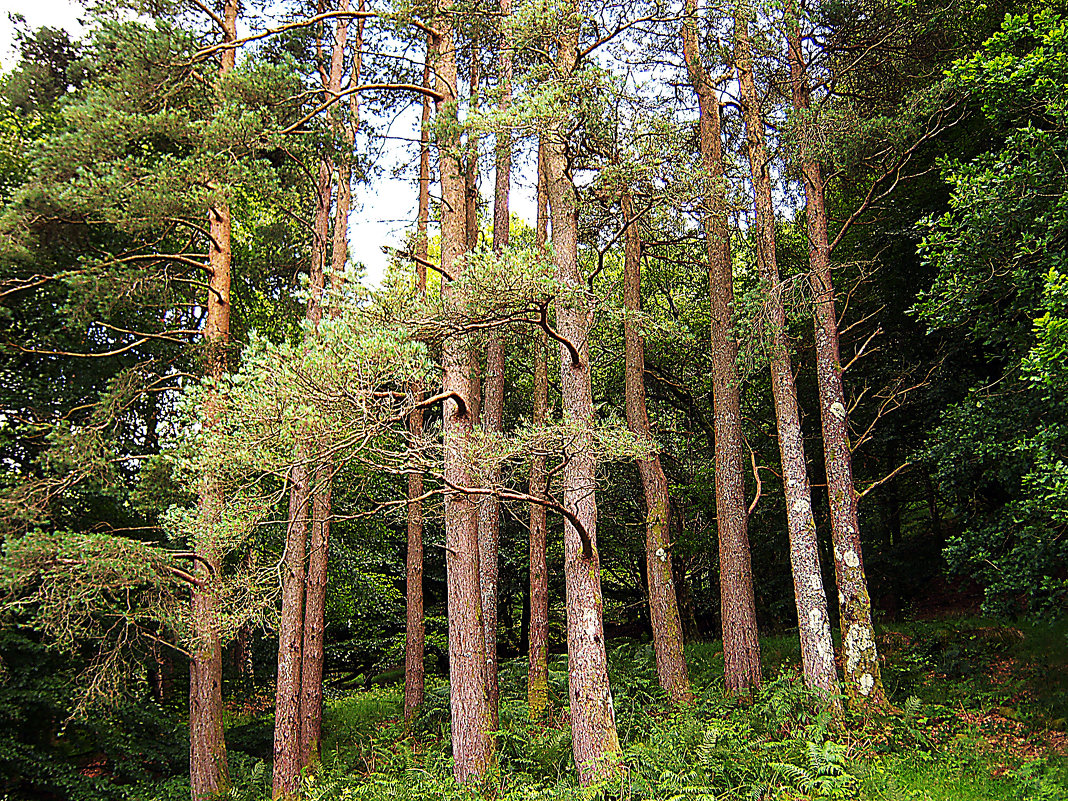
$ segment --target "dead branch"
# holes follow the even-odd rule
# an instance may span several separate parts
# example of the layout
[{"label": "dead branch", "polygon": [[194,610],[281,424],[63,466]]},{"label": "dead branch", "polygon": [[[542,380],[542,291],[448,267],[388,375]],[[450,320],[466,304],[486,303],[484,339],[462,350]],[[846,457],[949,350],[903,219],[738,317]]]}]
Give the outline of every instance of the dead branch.
[{"label": "dead branch", "polygon": [[911,466],[911,462],[905,462],[883,477],[873,482],[866,488],[856,494],[858,500],[862,498],[878,487],[894,478],[898,474],[907,468]]}]

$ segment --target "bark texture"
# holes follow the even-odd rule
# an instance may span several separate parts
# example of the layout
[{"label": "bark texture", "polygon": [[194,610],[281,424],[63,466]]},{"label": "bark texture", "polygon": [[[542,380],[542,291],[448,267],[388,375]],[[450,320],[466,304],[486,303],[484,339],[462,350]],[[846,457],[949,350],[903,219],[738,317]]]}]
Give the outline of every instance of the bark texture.
[{"label": "bark texture", "polygon": [[[651,457],[638,462],[646,506],[646,553],[648,597],[655,655],[659,681],[676,705],[693,701],[683,649],[683,636],[672,572],[670,526],[671,508],[667,479],[655,449]],[[638,438],[653,443],[648,417],[644,381],[644,339],[639,330],[636,316],[641,312],[641,239],[631,197],[625,193],[621,200],[625,223],[624,286],[624,306],[627,312],[624,325],[625,355],[625,404],[628,427]]]},{"label": "bark texture", "polygon": [[[300,709],[300,763],[302,767],[319,764],[322,723],[326,592],[328,577],[332,481],[335,468],[329,456],[319,456],[312,480],[311,522],[304,606]],[[326,186],[321,183],[316,212],[317,228],[324,237],[322,264],[326,262],[325,236],[328,232],[331,209],[331,176],[335,161],[337,165],[337,192],[330,256],[332,281],[339,281],[347,260],[348,215],[351,203],[351,167],[348,153],[342,152],[334,159],[324,159],[321,167]],[[341,16],[336,23],[326,90],[329,96],[336,96],[340,91],[345,68],[344,61],[348,40],[349,19]],[[357,99],[352,95],[352,117],[346,125],[340,106],[331,107],[331,125],[344,140],[353,140],[357,123]],[[321,298],[326,286],[324,275],[313,289],[321,296],[315,313],[321,320],[322,308]],[[349,9],[349,0],[339,0],[338,11],[345,14]],[[329,442],[318,442],[320,454],[329,452]],[[359,80],[359,50],[353,78]],[[362,19],[357,22],[357,47],[363,23]]]},{"label": "bark texture", "polygon": [[[500,503],[496,495],[486,495],[479,505],[479,541],[482,603],[485,635],[487,692],[493,729],[499,728],[498,709],[499,703],[497,642],[497,618],[499,573]],[[505,350],[502,334],[497,330],[492,330],[487,337],[482,417],[483,429],[489,433],[501,433],[503,428]],[[510,133],[506,129],[497,133],[492,237],[494,253],[501,253],[508,244],[509,237],[512,146]],[[505,43],[499,53],[499,79],[501,83],[501,110],[507,109],[510,103],[512,68],[511,48]],[[500,0],[501,19],[507,18],[511,11],[511,0]],[[499,483],[500,471],[496,470],[488,478],[492,488]]]},{"label": "bark texture", "polygon": [[[775,249],[775,224],[763,118],[754,75],[748,13],[743,1],[738,4],[735,17],[735,58],[745,123],[747,147],[754,194],[758,268],[765,297],[765,316],[781,463],[785,488],[790,551],[804,673],[807,684],[836,699],[837,678],[826,597],[821,575],[799,410],[790,357],[785,308]],[[840,703],[833,699],[832,705],[840,714]]]},{"label": "bark texture", "polygon": [[[452,491],[445,498],[446,553],[452,740],[455,779],[466,785],[484,780],[495,759],[485,677],[485,645],[480,587],[477,508],[464,492]],[[439,95],[437,115],[444,118],[443,133],[438,139],[439,166],[442,195],[442,268],[448,275],[459,276],[463,270],[467,236],[464,169],[456,106],[457,67],[452,2],[444,3],[436,22],[438,33],[436,75]],[[444,391],[454,393],[444,404],[445,483],[453,488],[472,486],[473,477],[467,449],[472,430],[470,363],[470,346],[465,336],[451,336],[443,343]],[[462,307],[463,299],[451,284],[443,285],[443,295],[447,306]]]},{"label": "bark texture", "polygon": [[[405,695],[404,708],[405,720],[411,722],[417,715],[424,701],[425,685],[424,662],[425,638],[423,598],[423,565],[424,557],[422,496],[424,492],[424,481],[421,473],[412,472],[408,476],[406,583]],[[417,280],[417,290],[422,297],[426,296],[427,273],[426,263],[428,252],[427,230],[429,217],[430,153],[429,143],[431,98],[424,94],[422,106],[420,145],[418,210],[415,248]],[[408,417],[410,445],[418,450],[423,437],[423,411],[419,408]],[[427,51],[423,76],[423,86],[429,86],[434,55],[432,38],[428,38]],[[421,381],[415,381],[410,388],[413,398],[417,405],[425,398],[425,389]]]},{"label": "bark texture", "polygon": [[[190,785],[193,801],[229,793],[230,781],[222,717],[222,647],[217,625],[218,603],[215,586],[221,575],[222,561],[214,530],[222,521],[224,502],[222,487],[215,477],[208,473],[201,484],[198,500],[200,523],[194,549],[197,553],[196,574],[201,584],[192,588],[191,611],[194,641],[190,666],[189,706],[190,734]],[[226,353],[230,336],[231,252],[232,217],[228,204],[220,201],[209,210],[209,264],[211,271],[203,336],[206,347],[206,373],[219,379],[227,369]],[[235,42],[238,8],[236,0],[226,0],[223,9],[223,42]],[[217,423],[221,414],[221,401],[210,391],[205,401],[204,427],[208,432]],[[221,51],[218,75],[220,82],[234,69],[237,49],[230,47]]]},{"label": "bark texture", "polygon": [[[529,512],[529,612],[528,635],[528,703],[531,720],[535,722],[545,721],[549,713],[547,652],[548,646],[548,591],[546,506],[532,502]],[[532,421],[535,426],[543,426],[548,420],[548,402],[547,333],[539,328],[533,344],[534,375]],[[537,175],[537,212],[536,237],[539,248],[544,249],[547,241],[548,213],[548,201],[542,151],[539,145]],[[532,457],[529,488],[529,494],[537,498],[544,498],[547,489],[546,462],[544,455],[536,454]]]},{"label": "bark texture", "polygon": [[[800,165],[806,194],[806,214],[813,300],[817,373],[834,558],[842,637],[843,675],[847,695],[856,703],[882,708],[887,706],[880,668],[860,538],[847,406],[845,400],[839,352],[839,337],[831,263],[823,176],[817,159],[803,152]],[[793,102],[798,115],[809,113],[811,101],[796,12],[792,1],[787,8],[787,35]]]},{"label": "bark texture", "polygon": [[[567,594],[568,670],[574,758],[581,783],[587,785],[618,773],[621,754],[608,675],[603,628],[603,604],[596,536],[597,516],[595,463],[582,437],[594,424],[589,356],[589,334],[593,324],[593,310],[579,265],[577,253],[578,224],[576,191],[569,170],[567,133],[570,121],[562,121],[546,134],[545,157],[557,280],[566,288],[557,302],[556,314],[558,333],[578,350],[578,362],[573,362],[568,348],[561,342],[561,391],[564,420],[575,426],[577,435],[565,452],[563,503],[583,527],[590,547],[585,548],[579,530],[568,520],[564,526],[565,584]],[[577,67],[580,13],[573,2],[560,9],[564,20],[557,38],[556,73],[566,79]]]},{"label": "bark texture", "polygon": [[713,386],[716,515],[719,544],[721,612],[725,662],[724,677],[727,690],[736,691],[761,687],[760,648],[756,617],[745,499],[745,463],[741,422],[740,393],[741,382],[737,364],[737,344],[734,334],[733,274],[728,229],[725,175],[719,100],[701,61],[696,12],[696,0],[687,0],[683,32],[683,49],[689,77],[699,102],[699,131],[702,168],[706,178],[705,207],[702,221],[708,256]]},{"label": "bark texture", "polygon": [[[273,776],[273,797],[280,798],[294,797],[299,788],[301,770],[307,765],[302,730],[305,679],[303,675],[305,632],[305,606],[308,570],[308,533],[317,494],[320,516],[328,499],[317,491],[319,468],[317,462],[318,443],[313,432],[308,433],[294,448],[285,550],[282,567],[282,601],[279,625],[279,642],[276,689]],[[332,164],[328,157],[320,161],[315,189],[316,203],[313,225],[313,243],[309,270],[310,278],[306,318],[309,324],[306,336],[314,336],[322,317],[322,298],[325,287],[325,272],[330,242],[330,212],[332,204]],[[325,594],[326,566],[324,561],[317,565],[322,570],[316,581],[321,582]],[[329,533],[320,523],[318,534],[325,561],[325,545],[321,538]],[[321,656],[318,665],[321,680]]]}]

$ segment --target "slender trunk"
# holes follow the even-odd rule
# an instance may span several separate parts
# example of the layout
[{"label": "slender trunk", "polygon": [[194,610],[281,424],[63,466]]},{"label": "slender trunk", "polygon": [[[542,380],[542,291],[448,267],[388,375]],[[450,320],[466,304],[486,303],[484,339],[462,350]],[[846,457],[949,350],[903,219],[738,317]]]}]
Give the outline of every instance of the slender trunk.
[{"label": "slender trunk", "polygon": [[[466,251],[473,251],[478,247],[479,233],[478,221],[479,139],[473,132],[468,134],[466,150],[466,163],[464,173],[464,204],[466,243]],[[481,420],[482,394],[480,371],[480,354],[476,348],[468,347],[468,379],[471,386],[465,396],[467,401],[471,425],[478,426]],[[471,39],[471,57],[469,65],[469,113],[474,114],[478,112],[480,75],[480,66],[477,40]],[[483,615],[490,614],[484,604]],[[476,517],[480,513],[476,509]]]},{"label": "slender trunk", "polygon": [[[597,516],[595,463],[585,440],[594,424],[588,338],[593,326],[593,308],[578,261],[578,214],[576,192],[569,170],[567,123],[563,122],[547,133],[545,148],[547,179],[552,221],[552,239],[557,280],[567,288],[565,299],[557,301],[556,317],[559,334],[578,350],[577,364],[564,344],[560,343],[562,408],[565,421],[576,427],[574,439],[565,449],[564,504],[585,530],[583,536],[571,521],[565,521],[564,542],[570,700],[574,758],[582,785],[618,774],[621,751],[616,729],[603,632],[603,604],[596,536]],[[561,9],[563,24],[557,40],[556,74],[570,77],[578,62],[579,12],[573,1]]]},{"label": "slender trunk", "polygon": [[[224,500],[222,487],[217,477],[208,472],[199,489],[199,524],[194,549],[198,556],[196,572],[201,584],[192,588],[191,613],[194,642],[191,650],[189,711],[190,729],[190,777],[191,795],[194,800],[226,794],[231,788],[222,718],[222,649],[218,626],[218,600],[215,586],[221,576],[222,558],[214,530],[222,523]],[[227,203],[220,201],[209,210],[209,264],[211,271],[206,302],[206,316],[203,337],[206,348],[206,373],[216,379],[220,379],[227,369],[226,353],[230,332],[231,252],[231,213]],[[223,10],[223,42],[235,42],[238,9],[236,0],[226,0]],[[210,389],[205,404],[203,427],[208,431],[216,425],[222,412],[220,399]],[[236,47],[222,50],[218,75],[220,82],[233,70],[236,62]]]},{"label": "slender trunk", "polygon": [[[646,540],[647,580],[651,626],[659,681],[674,703],[683,704],[693,701],[683,649],[683,637],[671,567],[670,504],[667,480],[658,455],[655,450],[651,456],[638,462],[646,504]],[[624,324],[625,352],[625,403],[628,426],[635,436],[653,444],[648,418],[644,382],[644,342],[635,317],[641,310],[641,240],[630,194],[625,192],[621,200],[625,224],[624,287],[624,306],[627,312]]]},{"label": "slender trunk", "polygon": [[170,647],[163,643],[154,643],[152,647],[152,654],[155,665],[151,672],[151,680],[152,694],[155,701],[162,704],[170,700],[173,694],[173,684],[174,662]]},{"label": "slender trunk", "polygon": [[[775,224],[762,113],[756,89],[747,14],[743,0],[738,5],[735,20],[735,53],[745,125],[755,204],[757,259],[764,295],[769,344],[772,386],[786,499],[788,532],[804,674],[808,684],[831,697],[837,692],[837,680],[827,603],[820,570],[817,541],[798,404],[789,351],[786,316],[775,250]],[[831,706],[840,714],[840,704],[835,699]]]},{"label": "slender trunk", "polygon": [[[319,457],[312,489],[310,537],[305,592],[301,678],[300,721],[300,765],[304,767],[319,763],[322,726],[326,592],[328,577],[332,481],[335,467],[330,456]],[[339,282],[347,260],[348,215],[351,203],[351,171],[349,152],[342,152],[338,158],[337,197],[331,251],[331,282]],[[344,58],[347,45],[349,21],[342,16],[336,24],[327,89],[331,97],[340,92],[344,70]],[[319,231],[328,231],[331,196],[329,182],[332,160],[324,160],[327,176],[326,192],[320,195],[316,211]],[[354,128],[358,123],[356,99],[353,95],[353,117],[346,127],[340,106],[331,108],[332,125],[337,132],[354,135]],[[357,21],[357,65],[352,78],[358,81],[363,19]],[[348,0],[339,0],[338,11],[345,13],[349,8]],[[330,443],[324,440],[319,443],[320,453],[328,452]],[[325,278],[319,292],[325,291]]]},{"label": "slender trunk", "polygon": [[[478,247],[479,232],[478,223],[479,137],[472,132],[467,136],[466,158],[466,168],[464,174],[464,202],[467,249],[472,251]],[[471,42],[471,57],[469,65],[469,114],[477,114],[479,107],[480,75],[479,46],[474,37]]]},{"label": "slender trunk", "polygon": [[[843,674],[846,692],[853,701],[881,708],[888,706],[881,674],[871,610],[871,603],[863,562],[849,435],[848,416],[839,357],[839,339],[829,247],[823,177],[817,159],[807,153],[802,155],[801,171],[804,179],[811,279],[813,291],[816,359],[833,548],[843,646]],[[798,114],[807,114],[811,101],[794,3],[787,4],[787,34],[793,101]]]},{"label": "slender trunk", "polygon": [[[531,721],[542,722],[549,714],[547,652],[548,626],[547,523],[545,506],[532,502],[529,515],[529,563],[528,686],[528,702]],[[535,427],[546,425],[548,413],[547,333],[539,328],[533,345],[534,377],[532,418]],[[544,149],[539,144],[537,174],[537,217],[536,236],[539,249],[544,252],[547,240],[548,218],[548,200],[544,161]],[[547,490],[546,461],[544,455],[536,454],[532,457],[529,492],[533,497],[543,498]]]},{"label": "slender trunk", "polygon": [[747,525],[748,514],[745,503],[744,460],[740,396],[741,381],[737,365],[737,343],[734,336],[733,270],[728,231],[725,177],[719,100],[701,62],[695,0],[687,0],[687,15],[683,28],[683,48],[690,79],[698,98],[701,159],[707,182],[703,222],[709,265],[715,456],[715,489],[719,551],[722,630],[725,663],[724,678],[728,691],[758,689],[761,683],[760,652]]},{"label": "slender trunk", "polygon": [[[411,722],[418,714],[424,699],[424,665],[425,633],[423,603],[423,561],[424,557],[422,496],[424,492],[422,474],[414,472],[408,475],[406,586],[405,698],[404,705],[405,720]],[[429,219],[430,151],[429,144],[431,100],[427,94],[423,96],[420,142],[418,215],[415,248],[417,280],[417,289],[421,297],[425,297],[427,280],[426,265],[428,250],[427,228]],[[421,408],[410,415],[408,421],[411,447],[418,450],[423,436],[423,414]],[[433,40],[428,38],[422,85],[429,86],[433,59]],[[426,397],[422,381],[414,381],[410,387],[413,398],[417,404]]]},{"label": "slender trunk", "polygon": [[[282,601],[279,629],[274,742],[273,795],[276,799],[293,797],[299,789],[301,769],[305,767],[302,731],[303,674],[305,631],[305,605],[309,522],[313,511],[316,480],[318,473],[312,432],[306,432],[294,448],[285,550],[282,568]],[[332,171],[330,159],[324,158],[320,163],[315,188],[316,206],[310,267],[310,291],[306,314],[309,326],[305,336],[312,337],[321,320],[326,262],[330,237],[329,227],[332,192]],[[321,515],[323,498],[319,497]],[[325,583],[325,568],[321,580]],[[324,535],[320,525],[319,537]]]},{"label": "slender trunk", "polygon": [[[451,711],[454,775],[460,783],[477,783],[485,778],[494,761],[494,749],[485,677],[485,646],[479,576],[477,508],[465,493],[454,491],[445,496],[447,595]],[[457,65],[451,1],[446,0],[437,19],[437,89],[442,98],[438,103],[437,114],[446,120],[438,140],[440,182],[442,191],[441,258],[443,271],[458,278],[463,269],[467,238],[464,169],[456,108]],[[470,345],[465,336],[449,336],[443,344],[444,390],[455,395],[444,402],[444,474],[448,486],[471,487],[473,475],[467,451],[473,424],[469,402],[472,386],[469,375]],[[457,289],[447,282],[442,288],[446,306],[460,310],[464,302]]]},{"label": "slender trunk", "polygon": [[[497,616],[499,569],[500,505],[497,496],[487,495],[479,505],[479,540],[482,604],[484,619],[487,691],[493,729],[499,728],[498,712],[499,700],[497,642]],[[493,330],[487,338],[482,424],[487,434],[501,433],[503,429],[504,378],[505,353],[503,339],[499,331]],[[493,218],[493,250],[499,255],[508,244],[510,214],[511,142],[510,133],[505,128],[497,134]],[[502,91],[501,108],[506,110],[510,102],[512,67],[511,49],[506,45],[501,48],[499,62]],[[502,20],[510,14],[512,0],[500,0]],[[491,488],[499,482],[500,474],[498,470],[488,477]]]},{"label": "slender trunk", "polygon": [[308,550],[308,567],[306,576],[301,677],[300,719],[300,761],[302,767],[319,764],[322,723],[325,629],[325,605],[328,574],[332,479],[334,470],[333,462],[328,459],[318,465],[312,491],[311,511],[311,532]]}]

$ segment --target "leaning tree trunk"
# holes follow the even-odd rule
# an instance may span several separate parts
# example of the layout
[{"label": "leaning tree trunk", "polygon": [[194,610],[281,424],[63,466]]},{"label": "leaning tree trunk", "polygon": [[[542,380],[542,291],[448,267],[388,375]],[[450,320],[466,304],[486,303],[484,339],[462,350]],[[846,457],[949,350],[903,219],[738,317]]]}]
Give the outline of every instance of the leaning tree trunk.
[{"label": "leaning tree trunk", "polygon": [[[406,721],[410,723],[418,714],[424,699],[424,665],[425,633],[423,599],[423,564],[424,558],[422,497],[424,493],[423,475],[413,470],[408,476],[406,583],[406,624],[404,712]],[[425,298],[427,289],[427,273],[430,170],[430,155],[429,144],[431,100],[429,95],[423,95],[420,143],[418,216],[415,247],[417,282],[417,290],[421,298]],[[413,381],[410,389],[416,408],[408,417],[410,447],[418,454],[423,438],[423,411],[418,405],[426,398],[422,380]],[[428,37],[426,57],[423,76],[423,86],[429,87],[433,59],[433,37]]]},{"label": "leaning tree trunk", "polygon": [[769,161],[764,138],[763,115],[756,89],[746,8],[740,0],[735,17],[735,52],[755,204],[757,260],[764,296],[770,355],[772,386],[786,499],[790,550],[804,674],[807,684],[825,693],[837,715],[841,711],[837,696],[837,679],[827,602],[820,569],[816,534],[798,404],[790,357],[782,283],[778,272]]},{"label": "leaning tree trunk", "polygon": [[[444,405],[444,479],[450,490],[445,499],[447,598],[452,734],[455,779],[463,784],[476,783],[485,779],[495,759],[485,675],[485,644],[481,606],[477,508],[460,488],[471,488],[473,481],[469,450],[473,421],[469,402],[472,386],[469,374],[470,346],[465,335],[448,336],[443,344],[444,392],[451,393]],[[462,273],[467,240],[465,182],[456,106],[457,71],[452,1],[444,3],[437,19],[438,39],[436,73],[438,98],[437,115],[445,120],[438,140],[439,166],[442,197],[441,258],[443,272],[456,278]],[[463,309],[463,298],[451,282],[442,286],[446,308]]]},{"label": "leaning tree trunk", "polygon": [[[843,674],[847,694],[856,702],[881,708],[887,705],[881,674],[861,545],[847,413],[839,354],[839,339],[831,265],[823,178],[818,159],[803,150],[800,164],[805,188],[811,279],[814,298],[814,319],[817,372],[834,558],[838,592],[843,654]],[[787,34],[793,101],[798,115],[808,115],[811,103],[796,13],[791,2],[787,8]]]},{"label": "leaning tree trunk", "polygon": [[[218,478],[209,471],[199,487],[199,523],[194,549],[198,557],[195,571],[200,582],[192,590],[191,613],[194,642],[191,650],[189,708],[190,736],[190,784],[193,801],[224,795],[231,789],[223,725],[222,680],[222,649],[218,626],[218,601],[215,587],[221,576],[222,561],[215,530],[222,522],[224,507],[223,490]],[[203,337],[206,348],[206,371],[213,379],[219,380],[226,371],[226,353],[230,331],[231,255],[231,212],[226,201],[219,201],[209,211],[209,281]],[[235,43],[238,8],[236,0],[225,0],[223,11],[223,44]],[[203,428],[208,436],[221,415],[221,400],[211,388],[205,401]],[[221,83],[236,65],[236,48],[231,46],[221,50],[218,77]]]},{"label": "leaning tree trunk", "polygon": [[[500,522],[500,503],[496,495],[491,494],[484,497],[479,506],[479,541],[482,605],[484,620],[487,692],[493,730],[498,729],[499,693],[498,683],[497,624]],[[505,353],[503,339],[499,331],[493,329],[487,339],[482,424],[486,433],[499,434],[503,429],[504,379]],[[499,255],[508,246],[510,215],[509,204],[512,151],[510,131],[503,129],[497,134],[493,218],[493,250]],[[506,44],[501,49],[499,59],[501,90],[500,110],[505,111],[510,103],[512,68],[511,49]],[[500,0],[501,19],[506,21],[511,9],[511,0]],[[500,470],[495,470],[488,478],[489,488],[495,488],[500,479]]]},{"label": "leaning tree trunk", "polygon": [[[543,722],[549,714],[547,649],[548,643],[547,509],[543,504],[531,503],[529,514],[529,606],[528,643],[528,701],[530,717],[533,722]],[[545,426],[548,415],[547,333],[539,328],[533,344],[534,376],[532,422],[535,427]],[[544,167],[543,150],[539,144],[537,174],[537,213],[536,236],[539,253],[544,255],[547,239],[548,217],[548,201]],[[536,453],[532,458],[529,486],[530,495],[543,500],[547,490],[546,460],[543,454]]]},{"label": "leaning tree trunk", "polygon": [[[647,579],[650,615],[658,677],[661,685],[675,704],[688,703],[693,700],[683,648],[683,635],[672,573],[670,526],[671,509],[667,479],[656,451],[651,456],[638,462],[646,506],[646,541]],[[625,192],[621,200],[625,229],[624,279],[625,392],[626,415],[629,428],[637,437],[653,445],[647,411],[644,381],[644,341],[635,318],[641,312],[641,240],[630,194]]]},{"label": "leaning tree trunk", "polygon": [[701,62],[695,0],[687,0],[687,14],[683,28],[683,49],[690,80],[698,98],[701,160],[707,186],[704,198],[703,226],[708,254],[711,325],[716,510],[719,545],[721,613],[724,651],[724,680],[729,692],[760,688],[761,680],[760,654],[747,524],[749,515],[745,505],[744,460],[740,396],[741,380],[737,364],[737,343],[734,336],[733,266],[730,254],[720,104]]},{"label": "leaning tree trunk", "polygon": [[[564,566],[567,607],[569,689],[574,757],[581,784],[587,785],[618,774],[621,751],[615,723],[603,631],[603,604],[596,536],[597,517],[595,464],[585,439],[590,436],[594,420],[588,339],[593,326],[593,308],[577,258],[578,218],[576,191],[568,170],[568,120],[557,125],[546,134],[545,156],[552,225],[552,240],[557,279],[567,294],[557,301],[556,319],[559,334],[568,343],[560,343],[562,408],[565,421],[575,428],[573,440],[565,449],[563,504],[575,519],[564,522]],[[566,77],[574,73],[578,60],[579,12],[573,1],[562,8],[563,23],[557,41],[556,71]]]}]

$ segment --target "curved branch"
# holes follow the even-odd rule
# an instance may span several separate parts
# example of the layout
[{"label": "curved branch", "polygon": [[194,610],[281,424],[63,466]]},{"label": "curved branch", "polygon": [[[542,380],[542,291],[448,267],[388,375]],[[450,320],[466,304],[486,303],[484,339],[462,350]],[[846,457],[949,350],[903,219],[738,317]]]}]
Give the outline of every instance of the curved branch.
[{"label": "curved branch", "polygon": [[408,414],[415,411],[431,406],[438,402],[450,399],[454,400],[458,405],[457,416],[465,418],[468,414],[468,407],[464,398],[456,392],[452,391],[446,391],[433,396],[415,405],[409,410]]},{"label": "curved branch", "polygon": [[535,322],[544,330],[549,337],[557,341],[565,346],[569,353],[573,367],[581,367],[581,358],[578,349],[568,340],[562,336],[551,327],[548,322],[548,304],[545,303],[540,306],[540,320],[531,322]]}]

